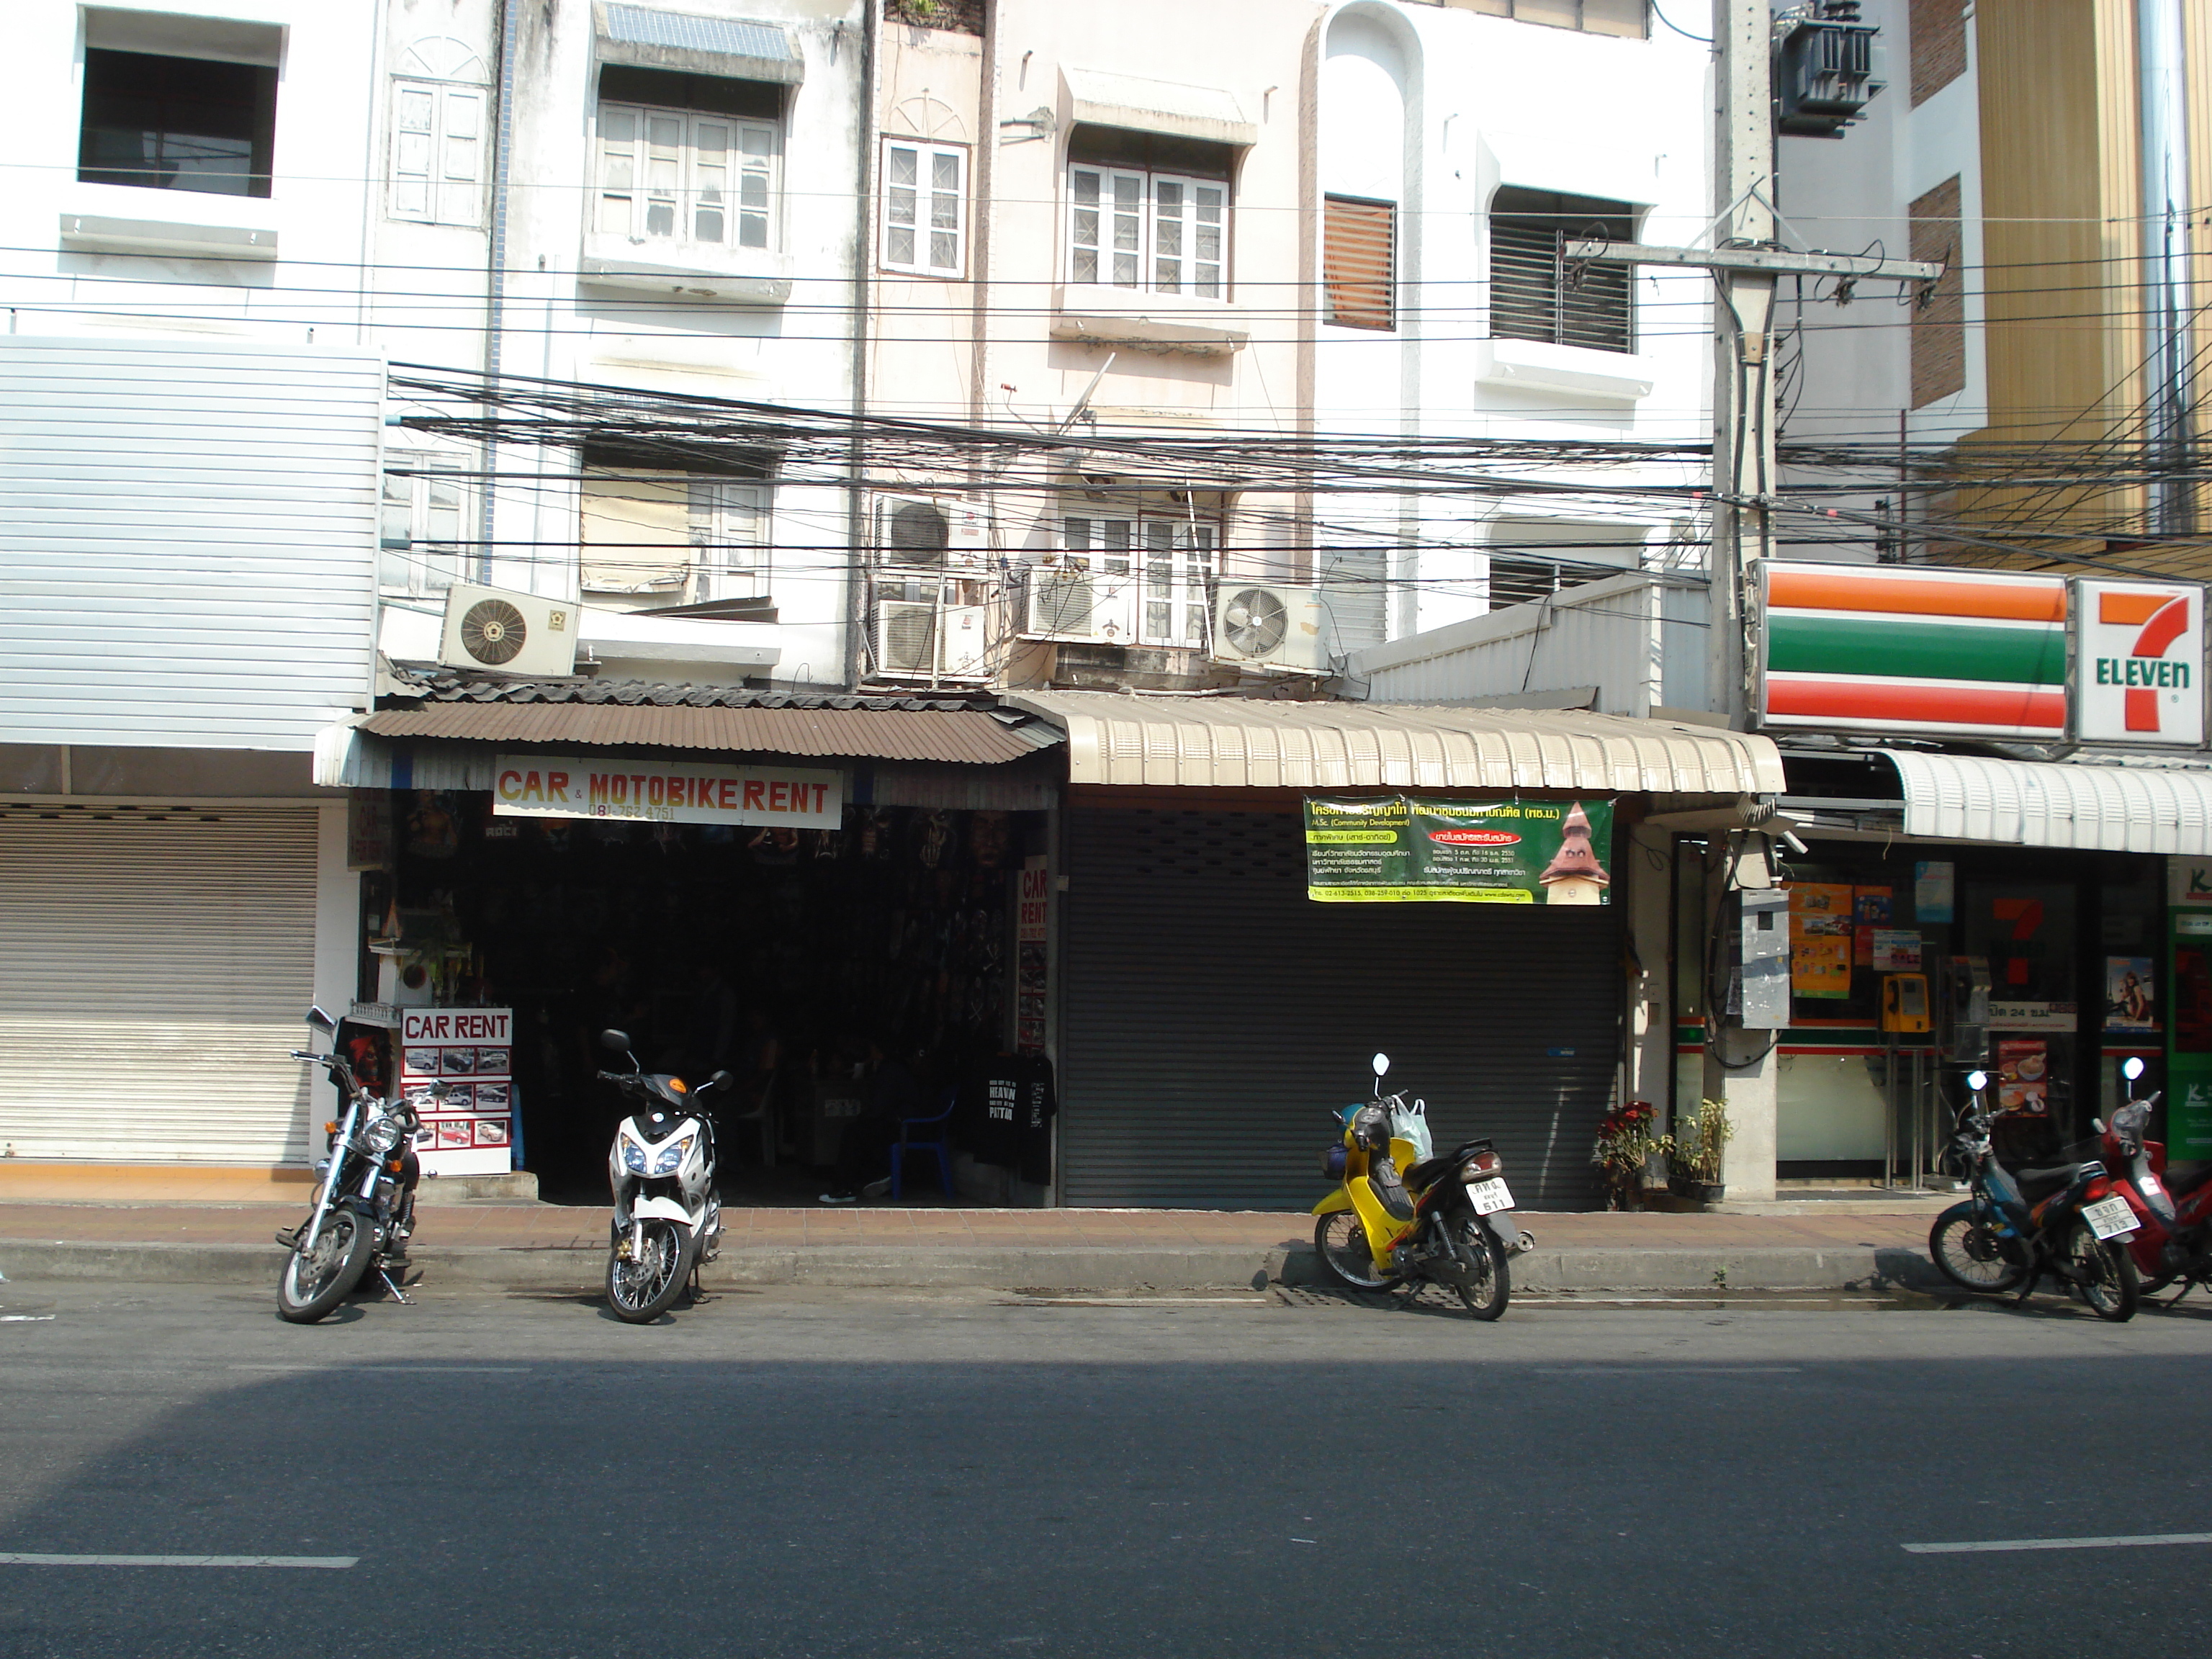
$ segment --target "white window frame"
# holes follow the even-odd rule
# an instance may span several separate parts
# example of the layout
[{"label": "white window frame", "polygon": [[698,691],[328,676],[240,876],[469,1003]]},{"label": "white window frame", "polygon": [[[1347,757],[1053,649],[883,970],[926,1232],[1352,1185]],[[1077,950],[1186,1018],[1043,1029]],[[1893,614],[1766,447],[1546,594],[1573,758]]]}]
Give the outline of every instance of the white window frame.
[{"label": "white window frame", "polygon": [[387,184],[386,215],[393,220],[475,228],[482,222],[483,172],[489,104],[488,89],[394,76],[392,88],[390,170]]},{"label": "white window frame", "polygon": [[[780,246],[781,146],[781,124],[772,120],[603,100],[599,106],[594,132],[591,228],[593,234],[643,246],[711,249],[732,254],[774,251]],[[719,234],[702,234],[710,222],[719,227]]]},{"label": "white window frame", "polygon": [[1226,301],[1231,296],[1229,267],[1231,202],[1231,185],[1224,179],[1084,162],[1070,162],[1067,171],[1067,210],[1064,228],[1067,283],[1140,292],[1179,295],[1203,301]]},{"label": "white window frame", "polygon": [[[463,458],[429,452],[386,451],[380,497],[379,588],[383,592],[422,597],[442,594],[453,582],[468,579],[466,534],[473,491],[459,474],[467,465]],[[383,544],[404,538],[408,544],[404,548]]]},{"label": "white window frame", "polygon": [[[959,280],[964,274],[967,237],[968,150],[965,147],[887,136],[881,145],[879,264],[883,269],[925,276]],[[897,160],[903,155],[913,159],[913,179],[902,180]],[[906,238],[905,257],[901,257],[899,242]],[[949,183],[942,177],[948,166],[951,171]]]},{"label": "white window frame", "polygon": [[765,482],[738,481],[693,475],[688,480],[690,538],[695,552],[690,585],[695,604],[711,600],[770,598],[772,486]]},{"label": "white window frame", "polygon": [[1218,568],[1219,525],[1212,517],[1193,520],[1169,513],[1133,514],[1125,511],[1064,514],[1060,523],[1063,555],[1087,560],[1109,589],[1134,581],[1132,640],[1141,646],[1204,649],[1208,639],[1212,582]]}]

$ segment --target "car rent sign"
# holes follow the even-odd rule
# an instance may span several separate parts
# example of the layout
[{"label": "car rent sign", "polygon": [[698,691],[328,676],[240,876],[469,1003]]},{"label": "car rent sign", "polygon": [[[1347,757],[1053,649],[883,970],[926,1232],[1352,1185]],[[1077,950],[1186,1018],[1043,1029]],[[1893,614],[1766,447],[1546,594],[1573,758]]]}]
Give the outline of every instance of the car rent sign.
[{"label": "car rent sign", "polygon": [[658,822],[830,829],[841,826],[843,804],[842,774],[834,770],[602,757],[502,756],[497,759],[493,793],[495,815],[639,820]]}]

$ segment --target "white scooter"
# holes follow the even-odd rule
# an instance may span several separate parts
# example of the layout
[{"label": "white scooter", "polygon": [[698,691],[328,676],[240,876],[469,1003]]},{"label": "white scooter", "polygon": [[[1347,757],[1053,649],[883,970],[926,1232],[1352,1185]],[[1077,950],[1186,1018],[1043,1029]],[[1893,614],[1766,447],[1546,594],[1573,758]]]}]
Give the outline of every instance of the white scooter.
[{"label": "white scooter", "polygon": [[721,1231],[720,1202],[714,1189],[715,1155],[711,1118],[697,1103],[712,1092],[726,1091],[735,1079],[720,1071],[695,1091],[673,1075],[643,1073],[624,1032],[609,1029],[601,1036],[602,1045],[629,1060],[629,1072],[598,1072],[637,1104],[618,1126],[609,1163],[614,1207],[607,1277],[608,1302],[619,1319],[641,1324],[659,1318],[695,1280],[699,1267],[718,1255]]}]

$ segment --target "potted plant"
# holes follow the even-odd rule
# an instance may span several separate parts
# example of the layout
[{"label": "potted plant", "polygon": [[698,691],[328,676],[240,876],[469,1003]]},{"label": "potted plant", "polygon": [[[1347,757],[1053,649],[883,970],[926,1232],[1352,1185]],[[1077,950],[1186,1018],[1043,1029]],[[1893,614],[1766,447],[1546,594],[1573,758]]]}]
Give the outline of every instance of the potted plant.
[{"label": "potted plant", "polygon": [[1668,1137],[1656,1133],[1656,1112],[1650,1103],[1638,1100],[1618,1107],[1601,1120],[1592,1152],[1592,1162],[1600,1168],[1606,1189],[1608,1210],[1640,1210],[1645,1170],[1651,1158],[1672,1152],[1672,1142]]},{"label": "potted plant", "polygon": [[1734,1132],[1722,1102],[1706,1098],[1699,1103],[1694,1115],[1680,1120],[1668,1148],[1669,1191],[1678,1195],[1707,1203],[1720,1202],[1726,1196],[1723,1174],[1724,1149]]}]

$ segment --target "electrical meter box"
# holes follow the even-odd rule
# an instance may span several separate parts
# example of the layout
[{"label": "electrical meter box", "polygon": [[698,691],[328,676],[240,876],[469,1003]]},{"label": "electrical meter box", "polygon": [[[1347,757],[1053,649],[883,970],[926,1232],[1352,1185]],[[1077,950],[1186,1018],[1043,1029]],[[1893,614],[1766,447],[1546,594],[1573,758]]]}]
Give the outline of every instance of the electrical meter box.
[{"label": "electrical meter box", "polygon": [[1886,975],[1882,978],[1881,1025],[1885,1032],[1925,1033],[1931,1030],[1928,980],[1923,974],[1903,973]]},{"label": "electrical meter box", "polygon": [[1779,888],[1740,891],[1740,945],[1741,958],[1739,1024],[1747,1030],[1778,1030],[1788,1025],[1790,1012],[1790,945],[1788,894]]}]

